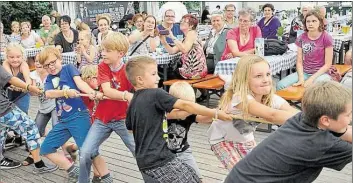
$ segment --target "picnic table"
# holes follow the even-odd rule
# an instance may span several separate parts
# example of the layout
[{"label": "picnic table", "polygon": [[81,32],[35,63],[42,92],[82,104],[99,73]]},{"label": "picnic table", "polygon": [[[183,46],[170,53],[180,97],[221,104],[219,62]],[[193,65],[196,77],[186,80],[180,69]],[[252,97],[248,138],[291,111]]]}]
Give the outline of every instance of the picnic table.
[{"label": "picnic table", "polygon": [[[156,60],[157,64],[158,65],[162,65],[163,69],[163,73],[164,77],[163,76],[163,81],[166,81],[167,79],[167,71],[168,65],[170,62],[170,61],[181,57],[181,53],[179,53],[171,55],[167,53],[159,54],[158,55],[155,51],[154,53],[147,54],[152,57]],[[63,64],[70,64],[77,65],[76,56],[75,52],[69,52],[67,53],[62,53]],[[128,59],[133,57],[135,56],[125,56],[124,58],[123,56],[123,61],[127,63]],[[134,55],[136,56],[138,55]]]},{"label": "picnic table", "polygon": [[[44,48],[27,48],[29,49],[25,49],[25,58],[32,57],[33,57],[43,49]],[[4,52],[0,52],[0,61],[3,61],[5,58],[5,54]]]},{"label": "picnic table", "polygon": [[349,46],[352,42],[352,31],[351,31],[347,34],[335,34],[331,33],[332,38],[333,36],[334,46],[334,51],[339,53],[339,64],[343,64],[344,62],[344,55],[345,51],[349,51],[345,49],[345,47],[346,43],[348,46],[347,46],[349,49]]},{"label": "picnic table", "polygon": [[[293,67],[296,63],[296,59],[297,53],[293,51],[290,50],[288,51],[282,55],[278,55],[266,56],[264,57],[269,63],[272,74],[274,75],[281,72],[282,71],[287,70]],[[216,65],[214,74],[217,75],[232,75],[238,62],[240,58],[236,57],[231,59],[220,61]]]}]

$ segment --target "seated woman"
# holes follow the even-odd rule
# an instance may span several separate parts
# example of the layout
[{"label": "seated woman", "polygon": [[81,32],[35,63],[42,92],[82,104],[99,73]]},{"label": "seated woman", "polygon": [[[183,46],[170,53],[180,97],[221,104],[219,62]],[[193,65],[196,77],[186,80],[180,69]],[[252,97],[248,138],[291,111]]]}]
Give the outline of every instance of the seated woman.
[{"label": "seated woman", "polygon": [[229,29],[225,23],[224,20],[223,14],[219,13],[213,13],[211,16],[211,21],[212,29],[210,34],[203,47],[206,57],[208,73],[213,74],[215,67],[216,64],[221,60],[221,56],[225,48],[226,44],[226,36]]},{"label": "seated woman", "polygon": [[56,47],[64,53],[67,52],[73,52],[77,43],[78,39],[78,31],[70,27],[71,23],[71,19],[68,15],[64,15],[60,17],[60,22],[59,20],[60,26],[60,28],[61,32],[60,32],[55,36],[55,40],[54,43]]},{"label": "seated woman", "polygon": [[224,60],[236,57],[241,57],[247,55],[256,53],[255,52],[255,38],[261,38],[262,36],[260,28],[256,25],[252,27],[252,22],[254,21],[253,12],[252,10],[248,8],[249,9],[244,9],[240,10],[238,14],[239,14],[238,18],[239,26],[234,28],[233,29],[228,31],[226,38],[227,42],[226,47],[222,55],[221,60]]},{"label": "seated woman", "polygon": [[[42,40],[39,35],[34,32],[31,31],[31,26],[29,22],[22,22],[21,25],[21,42],[22,46],[26,49],[35,47],[37,42],[41,43],[40,44],[40,45],[44,45],[43,41]],[[33,63],[34,65],[34,62]]]},{"label": "seated woman", "polygon": [[324,25],[322,17],[318,12],[314,11],[310,11],[304,19],[304,33],[298,37],[295,43],[298,47],[297,52],[297,61],[296,65],[297,71],[281,80],[277,84],[277,90],[280,90],[292,85],[295,86],[301,86],[307,87],[314,82],[332,80],[328,72],[332,64],[333,52],[333,40],[330,34],[324,31]]},{"label": "seated woman", "polygon": [[264,17],[259,21],[257,25],[260,27],[262,33],[262,37],[266,39],[278,39],[277,34],[278,29],[281,25],[281,24],[278,18],[273,15],[274,10],[274,6],[273,5],[268,3],[269,4],[265,4],[262,8],[263,13],[264,11]]},{"label": "seated woman", "polygon": [[[30,48],[34,48],[36,45],[36,43],[39,43],[40,46],[44,45],[43,41],[37,33],[31,31],[31,24],[28,22],[23,22],[19,25],[21,25],[21,45],[26,49]],[[34,70],[35,69],[34,58],[35,57],[28,57],[27,60],[30,70]]]},{"label": "seated woman", "polygon": [[136,31],[131,34],[128,38],[131,45],[130,46],[128,53],[128,55],[145,55],[152,52],[155,52],[160,43],[159,37],[157,37],[156,20],[154,16],[150,15],[149,15],[145,18],[143,27],[142,32]]},{"label": "seated woman", "polygon": [[20,43],[21,41],[20,23],[16,21],[13,21],[11,24],[11,30],[12,32],[10,36],[9,37],[9,38],[11,42],[15,42]]},{"label": "seated woman", "polygon": [[98,46],[100,46],[105,37],[111,32],[113,32],[110,29],[111,19],[108,15],[104,14],[97,16],[97,20],[98,28],[99,32],[97,36],[97,42]]},{"label": "seated woman", "polygon": [[[179,52],[183,53],[182,54],[181,59],[181,68],[175,70],[176,78],[193,79],[197,79],[204,78],[207,74],[207,69],[206,58],[203,51],[201,44],[197,40],[198,34],[196,30],[198,23],[198,19],[194,16],[190,14],[187,14],[182,17],[180,25],[180,28],[186,37],[181,41],[177,39],[169,28],[169,33],[167,36],[163,35],[160,35],[162,45],[163,45],[169,54],[175,54]],[[166,36],[173,40],[175,46],[171,47],[166,40]],[[172,77],[167,79],[173,79]]]}]

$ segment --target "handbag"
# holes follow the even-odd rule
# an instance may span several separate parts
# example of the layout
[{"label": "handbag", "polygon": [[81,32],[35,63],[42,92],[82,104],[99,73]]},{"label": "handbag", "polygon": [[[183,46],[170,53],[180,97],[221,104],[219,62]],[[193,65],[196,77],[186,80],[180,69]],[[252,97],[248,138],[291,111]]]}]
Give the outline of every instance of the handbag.
[{"label": "handbag", "polygon": [[287,44],[283,41],[282,41],[275,39],[265,39],[264,42],[264,52],[265,56],[274,55],[281,55],[285,53],[288,49],[288,48]]}]

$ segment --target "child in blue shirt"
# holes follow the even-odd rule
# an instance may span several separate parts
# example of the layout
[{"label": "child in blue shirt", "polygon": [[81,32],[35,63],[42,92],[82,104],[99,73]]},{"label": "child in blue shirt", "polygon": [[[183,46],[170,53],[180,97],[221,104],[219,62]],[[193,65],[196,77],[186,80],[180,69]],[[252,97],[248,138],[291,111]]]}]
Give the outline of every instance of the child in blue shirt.
[{"label": "child in blue shirt", "polygon": [[79,171],[78,167],[73,164],[63,155],[56,152],[57,148],[63,145],[69,138],[73,137],[79,148],[81,148],[90,127],[90,119],[88,111],[81,97],[79,97],[79,89],[85,93],[89,94],[91,99],[98,97],[102,98],[102,94],[94,90],[86,83],[81,79],[79,71],[71,64],[66,65],[62,65],[62,58],[60,53],[57,49],[50,47],[43,49],[39,55],[39,61],[47,71],[49,73],[45,85],[45,97],[50,98],[56,98],[56,108],[59,120],[58,124],[54,126],[45,139],[42,145],[40,154],[44,155],[54,163],[66,170],[69,173],[68,182],[77,182]]}]

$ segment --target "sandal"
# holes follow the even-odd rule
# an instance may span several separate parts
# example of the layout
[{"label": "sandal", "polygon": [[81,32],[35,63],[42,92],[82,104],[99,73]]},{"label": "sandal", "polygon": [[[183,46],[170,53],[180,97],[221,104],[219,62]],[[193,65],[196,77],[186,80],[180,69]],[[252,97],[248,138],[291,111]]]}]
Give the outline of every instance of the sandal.
[{"label": "sandal", "polygon": [[28,156],[22,163],[23,166],[28,166],[34,163],[34,161],[32,157]]}]

